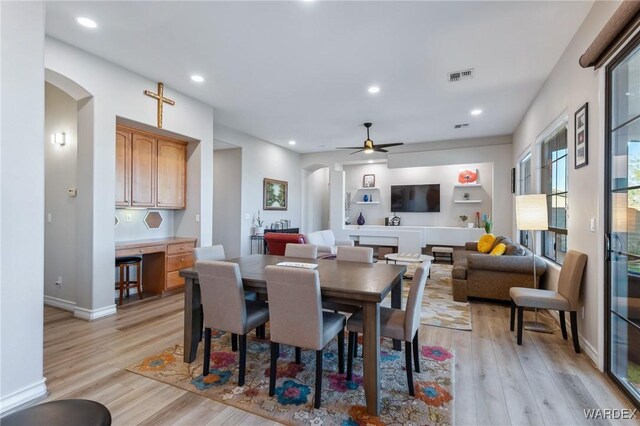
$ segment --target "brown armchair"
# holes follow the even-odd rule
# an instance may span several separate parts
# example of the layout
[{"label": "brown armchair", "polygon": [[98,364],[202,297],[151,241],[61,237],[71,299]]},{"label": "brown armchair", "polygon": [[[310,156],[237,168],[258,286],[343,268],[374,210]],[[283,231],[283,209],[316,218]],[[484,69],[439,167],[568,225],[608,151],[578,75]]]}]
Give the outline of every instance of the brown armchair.
[{"label": "brown armchair", "polygon": [[267,246],[268,254],[284,256],[285,254],[286,245],[289,243],[305,244],[306,242],[305,238],[303,234],[297,234],[281,233],[271,232],[266,234],[265,234],[264,238]]}]

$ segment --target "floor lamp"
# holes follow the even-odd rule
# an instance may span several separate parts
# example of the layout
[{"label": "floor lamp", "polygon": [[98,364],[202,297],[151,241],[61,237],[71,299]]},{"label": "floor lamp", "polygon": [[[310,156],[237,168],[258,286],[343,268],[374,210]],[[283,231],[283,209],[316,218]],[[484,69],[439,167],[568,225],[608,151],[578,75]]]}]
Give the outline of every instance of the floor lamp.
[{"label": "floor lamp", "polygon": [[[545,194],[516,195],[516,223],[519,230],[528,231],[532,231],[533,272],[534,288],[538,288],[537,284],[536,267],[536,256],[535,231],[541,231],[548,230],[548,223],[547,198]],[[546,324],[538,321],[538,309],[535,309],[535,321],[526,321],[524,324],[525,329],[540,332],[551,333],[554,331]]]}]

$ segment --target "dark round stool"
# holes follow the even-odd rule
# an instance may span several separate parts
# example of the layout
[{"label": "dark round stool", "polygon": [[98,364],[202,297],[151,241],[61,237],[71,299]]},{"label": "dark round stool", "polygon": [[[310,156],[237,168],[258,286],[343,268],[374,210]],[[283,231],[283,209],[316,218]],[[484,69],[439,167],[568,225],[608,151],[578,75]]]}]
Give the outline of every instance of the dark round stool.
[{"label": "dark round stool", "polygon": [[[115,287],[119,289],[119,305],[122,305],[124,292],[126,289],[127,297],[129,297],[129,291],[130,287],[134,286],[136,287],[139,298],[142,299],[141,280],[141,271],[142,257],[138,256],[134,256],[130,257],[120,257],[115,259],[115,266],[119,268],[119,280]],[[131,281],[130,270],[130,266],[136,266],[136,281]]]},{"label": "dark round stool", "polygon": [[2,426],[27,426],[36,425],[59,426],[107,426],[111,425],[111,415],[108,409],[103,405],[94,401],[77,399],[54,401],[32,406],[2,418]]}]

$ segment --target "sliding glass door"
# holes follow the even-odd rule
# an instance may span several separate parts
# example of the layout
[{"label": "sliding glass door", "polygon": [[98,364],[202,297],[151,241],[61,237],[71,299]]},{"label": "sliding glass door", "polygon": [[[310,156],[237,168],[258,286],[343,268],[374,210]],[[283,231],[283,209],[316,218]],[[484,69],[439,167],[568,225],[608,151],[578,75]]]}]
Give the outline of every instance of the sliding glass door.
[{"label": "sliding glass door", "polygon": [[611,377],[631,399],[640,405],[640,38],[636,38],[607,69],[607,113],[606,117],[608,205],[607,230],[608,245],[607,262],[607,369]]}]

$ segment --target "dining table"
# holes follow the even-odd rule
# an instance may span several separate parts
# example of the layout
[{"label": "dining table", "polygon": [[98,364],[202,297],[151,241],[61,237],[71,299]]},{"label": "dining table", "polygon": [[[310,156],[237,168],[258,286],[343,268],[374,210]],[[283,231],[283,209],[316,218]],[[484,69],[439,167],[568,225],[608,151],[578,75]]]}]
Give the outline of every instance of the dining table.
[{"label": "dining table", "polygon": [[[320,282],[322,301],[363,308],[363,384],[368,414],[378,416],[380,411],[380,304],[391,292],[391,307],[400,309],[402,305],[402,279],[406,269],[406,265],[395,265],[383,263],[366,263],[341,261],[330,259],[304,259],[271,255],[253,254],[225,260],[239,265],[240,273],[245,291],[257,292],[261,298],[266,299],[267,289],[265,267],[283,262],[316,263]],[[184,361],[190,363],[195,360],[198,346],[202,336],[203,316],[201,302],[200,286],[196,267],[180,270],[180,276],[185,277],[184,356]],[[393,340],[394,350],[401,350],[401,342]]]}]

